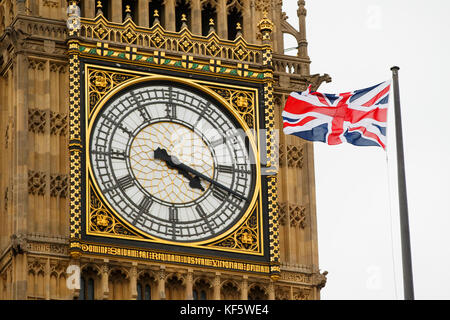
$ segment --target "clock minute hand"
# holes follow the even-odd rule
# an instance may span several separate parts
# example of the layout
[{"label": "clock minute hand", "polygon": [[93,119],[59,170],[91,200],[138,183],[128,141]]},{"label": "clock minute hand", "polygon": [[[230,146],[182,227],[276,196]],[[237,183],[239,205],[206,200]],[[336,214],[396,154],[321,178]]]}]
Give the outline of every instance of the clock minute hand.
[{"label": "clock minute hand", "polygon": [[182,163],[178,164],[182,169],[195,175],[211,183],[230,193],[243,200],[247,200],[248,199],[244,196],[231,189],[216,181],[203,174],[188,166]]},{"label": "clock minute hand", "polygon": [[174,163],[171,156],[167,152],[166,150],[158,147],[154,152],[155,159],[159,159],[165,161],[169,167],[178,169],[187,172],[194,174],[196,177],[192,179],[201,178],[234,195],[239,198],[243,200],[247,200],[248,199],[244,196],[216,181],[203,174],[188,166],[182,163]]},{"label": "clock minute hand", "polygon": [[181,174],[189,180],[189,186],[192,188],[196,188],[205,191],[202,185],[201,184],[199,177],[197,176],[192,177],[188,172],[181,168],[178,164],[173,161],[172,157],[168,154],[166,150],[158,147],[154,152],[154,158],[156,159],[165,161],[168,167],[173,169],[177,169],[180,174]]}]

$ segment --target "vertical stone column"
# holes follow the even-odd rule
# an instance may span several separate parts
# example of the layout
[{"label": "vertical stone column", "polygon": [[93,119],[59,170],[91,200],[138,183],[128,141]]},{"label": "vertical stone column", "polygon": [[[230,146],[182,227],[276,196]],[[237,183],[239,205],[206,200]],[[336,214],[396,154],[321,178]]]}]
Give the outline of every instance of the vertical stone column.
[{"label": "vertical stone column", "polygon": [[96,0],[84,0],[84,16],[87,18],[94,18],[96,13],[95,11],[96,7]]},{"label": "vertical stone column", "polygon": [[145,27],[149,27],[149,0],[138,0],[138,11],[137,24],[140,26]]},{"label": "vertical stone column", "polygon": [[248,300],[248,276],[246,275],[244,275],[243,278],[241,285],[241,300]]},{"label": "vertical stone column", "polygon": [[213,299],[216,300],[220,300],[221,282],[220,273],[218,272],[216,272],[213,284]]},{"label": "vertical stone column", "polygon": [[272,15],[272,21],[274,24],[274,28],[272,37],[273,41],[273,48],[274,52],[282,54],[284,53],[284,43],[283,34],[281,30],[282,9],[282,5],[281,1],[280,1],[273,4]]},{"label": "vertical stone column", "polygon": [[[14,80],[15,96],[12,100],[15,105],[13,116],[16,118],[16,125],[12,134],[15,135],[13,149],[13,162],[11,165],[11,169],[14,181],[12,208],[13,230],[18,239],[24,239],[23,235],[27,234],[28,227],[27,223],[28,205],[28,103],[28,60],[22,50],[23,40],[19,39],[13,42],[14,49],[17,54],[14,66]],[[25,240],[23,243],[19,240],[17,248],[13,260],[13,299],[21,300],[26,299],[27,291],[27,261],[24,249],[21,245],[25,245]]]},{"label": "vertical stone column", "polygon": [[243,30],[243,36],[248,42],[253,43],[253,39],[254,31],[252,35],[253,25],[255,24],[252,18],[251,11],[251,9],[252,1],[245,1],[243,5],[242,18],[243,16],[243,26],[242,24]]},{"label": "vertical stone column", "polygon": [[197,35],[201,35],[202,33],[202,18],[201,13],[202,9],[200,0],[191,0],[191,30],[193,34]]},{"label": "vertical stone column", "polygon": [[135,300],[137,299],[137,263],[135,262],[133,262],[130,271],[130,299]]},{"label": "vertical stone column", "polygon": [[[41,138],[42,145],[38,146],[39,153],[44,154],[43,160],[39,165],[42,170],[45,174],[46,184],[44,198],[44,210],[37,214],[43,222],[42,224],[45,230],[52,232],[51,223],[51,208],[50,185],[50,180],[51,170],[55,169],[52,165],[51,148],[50,123],[51,99],[51,91],[52,87],[50,77],[50,61],[46,59],[43,74],[44,74],[43,85],[42,100],[45,106],[45,128],[43,136]],[[44,47],[46,43],[44,40]]]},{"label": "vertical stone column", "polygon": [[165,7],[165,26],[164,26],[167,31],[174,31],[176,30],[175,11],[175,4],[176,6],[175,0],[166,0],[164,1]]},{"label": "vertical stone column", "polygon": [[[256,24],[257,20],[256,15],[256,10],[254,1],[251,1],[250,6],[250,16],[251,18],[249,22],[248,23],[247,28],[249,31],[249,35],[251,37],[246,40],[249,41],[252,43],[257,43],[257,38],[256,40],[257,35]],[[246,23],[244,19],[244,24]]]},{"label": "vertical stone column", "polygon": [[271,300],[275,300],[275,286],[273,281],[270,281],[268,288],[268,299]]},{"label": "vertical stone column", "polygon": [[164,300],[166,299],[165,290],[165,279],[166,275],[165,266],[161,266],[159,271],[158,278],[158,293],[159,300]]},{"label": "vertical stone column", "polygon": [[226,39],[227,39],[228,35],[228,31],[227,10],[227,4],[226,0],[217,0],[217,4],[216,8],[217,12],[217,20],[216,24],[217,28],[217,33],[221,38]]},{"label": "vertical stone column", "polygon": [[45,264],[44,283],[44,288],[45,300],[50,300],[50,260],[51,259],[47,258]]},{"label": "vertical stone column", "polygon": [[[308,43],[306,39],[306,19],[307,11],[305,7],[305,0],[298,0],[298,8],[297,12],[299,21],[299,29],[300,39],[298,45],[299,45],[298,52],[298,57],[309,59],[307,47]],[[308,63],[303,63],[301,69],[301,75],[310,75],[310,67]]]},{"label": "vertical stone column", "polygon": [[18,14],[26,14],[25,3],[27,1],[23,0],[16,0],[16,9]]},{"label": "vertical stone column", "polygon": [[122,9],[122,0],[116,0],[110,2],[111,17],[111,21],[113,22],[122,23],[123,14]]},{"label": "vertical stone column", "polygon": [[186,300],[193,300],[193,271],[192,269],[188,269],[188,272],[186,276],[186,282],[185,291],[186,289],[185,296]]},{"label": "vertical stone column", "polygon": [[104,263],[101,267],[101,299],[106,300],[109,298],[109,272],[108,259],[107,261],[105,258]]}]

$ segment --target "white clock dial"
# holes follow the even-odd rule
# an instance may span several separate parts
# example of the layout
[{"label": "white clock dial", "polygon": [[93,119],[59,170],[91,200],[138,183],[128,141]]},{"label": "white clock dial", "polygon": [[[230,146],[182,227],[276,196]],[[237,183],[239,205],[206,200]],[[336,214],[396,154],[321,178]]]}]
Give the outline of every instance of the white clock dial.
[{"label": "white clock dial", "polygon": [[166,82],[158,84],[149,83],[131,88],[116,95],[108,101],[96,115],[90,131],[89,152],[92,175],[105,200],[114,211],[130,224],[146,234],[169,241],[192,242],[205,240],[221,234],[233,226],[240,219],[247,209],[255,192],[256,174],[255,164],[250,164],[254,157],[238,122],[224,106],[193,89],[178,84]]}]

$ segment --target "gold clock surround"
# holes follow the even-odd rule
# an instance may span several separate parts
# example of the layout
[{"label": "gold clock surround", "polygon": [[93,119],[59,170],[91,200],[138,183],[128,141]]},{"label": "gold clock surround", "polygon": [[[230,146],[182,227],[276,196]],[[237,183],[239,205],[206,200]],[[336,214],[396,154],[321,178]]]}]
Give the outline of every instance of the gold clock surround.
[{"label": "gold clock surround", "polygon": [[[262,211],[257,208],[256,203],[259,199],[261,205],[260,161],[255,136],[234,107],[217,93],[206,86],[214,83],[190,80],[174,77],[155,75],[141,76],[124,82],[111,89],[94,108],[90,108],[89,116],[86,107],[86,117],[90,117],[86,124],[86,137],[90,136],[95,118],[105,104],[118,93],[131,86],[141,83],[148,83],[160,81],[167,81],[184,84],[201,91],[218,101],[231,113],[240,124],[249,138],[250,145],[255,155],[256,163],[256,185],[247,210],[236,224],[224,233],[211,239],[198,242],[180,243],[157,238],[146,235],[120,217],[119,213],[106,205],[107,201],[102,195],[96,182],[92,177],[92,170],[90,166],[89,152],[86,152],[86,185],[90,186],[86,190],[87,205],[86,210],[86,234],[104,237],[112,237],[176,245],[211,249],[225,251],[238,251],[256,255],[263,255],[263,241],[261,229],[262,217]],[[235,245],[228,247],[222,244],[222,240],[226,239],[230,236],[237,239],[233,242],[225,241],[229,244],[233,243]],[[243,223],[251,218],[254,212],[259,223],[254,224]],[[87,64],[85,68],[86,74],[93,74],[90,68],[96,68]],[[104,204],[100,211],[104,213],[99,215],[98,201]],[[86,139],[86,150],[90,150],[88,137]],[[107,222],[115,227],[101,226]],[[257,96],[255,91],[255,102],[257,106]],[[236,90],[246,90],[236,86]],[[109,71],[114,73],[114,67]],[[86,96],[89,96],[89,91],[86,91]],[[96,214],[93,220],[92,213]],[[91,82],[92,78],[85,80]],[[94,81],[98,81],[97,75]]]},{"label": "gold clock surround", "polygon": [[[127,30],[131,32],[145,32],[128,20],[121,26],[104,21],[104,17],[100,16],[94,20],[82,19],[81,30],[70,31],[69,52],[70,149],[70,255],[75,258],[86,255],[114,256],[130,259],[178,263],[230,270],[267,274],[276,280],[280,273],[280,264],[277,196],[276,157],[274,138],[274,118],[272,53],[271,44],[251,45],[241,38],[237,38],[234,44],[229,41],[222,41],[213,33],[212,38],[221,48],[237,47],[248,53],[236,64],[221,61],[218,56],[211,60],[198,60],[189,55],[178,56],[161,49],[155,52],[133,46],[133,43],[124,43],[124,47],[112,47],[104,38],[101,42],[83,41],[76,37],[99,25]],[[83,158],[86,154],[87,121],[110,96],[132,83],[148,80],[152,77],[158,77],[192,86],[210,96],[228,109],[250,136],[260,136],[260,129],[265,129],[266,145],[260,145],[260,139],[253,140],[258,166],[258,189],[252,200],[254,204],[253,211],[249,209],[235,225],[220,236],[202,242],[185,244],[167,242],[145,236],[129,226],[103,204],[101,195],[89,178],[86,162]],[[177,42],[198,41],[207,43],[212,39],[195,37],[185,28],[179,33],[166,32],[156,25],[152,32],[175,38]],[[260,155],[265,158],[265,176],[263,189],[260,168]],[[153,244],[149,248],[145,243]],[[193,50],[191,46],[185,50]]]}]

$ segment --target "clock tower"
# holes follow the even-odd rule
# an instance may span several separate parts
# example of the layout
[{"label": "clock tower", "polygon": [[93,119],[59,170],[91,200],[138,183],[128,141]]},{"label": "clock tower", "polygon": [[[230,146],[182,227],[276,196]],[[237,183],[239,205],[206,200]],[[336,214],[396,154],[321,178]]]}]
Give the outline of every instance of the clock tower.
[{"label": "clock tower", "polygon": [[[328,75],[310,75],[305,26],[305,1],[298,1],[299,31],[288,23],[280,1],[240,0],[95,0],[73,1],[2,0],[0,4],[0,115],[1,148],[0,161],[0,299],[217,299],[318,299],[327,277],[319,272],[312,144],[294,137],[284,136],[281,130],[281,111],[290,92],[304,89],[311,83],[316,90],[323,81],[331,81]],[[284,34],[294,36],[298,43],[297,57],[284,55]]]}]

